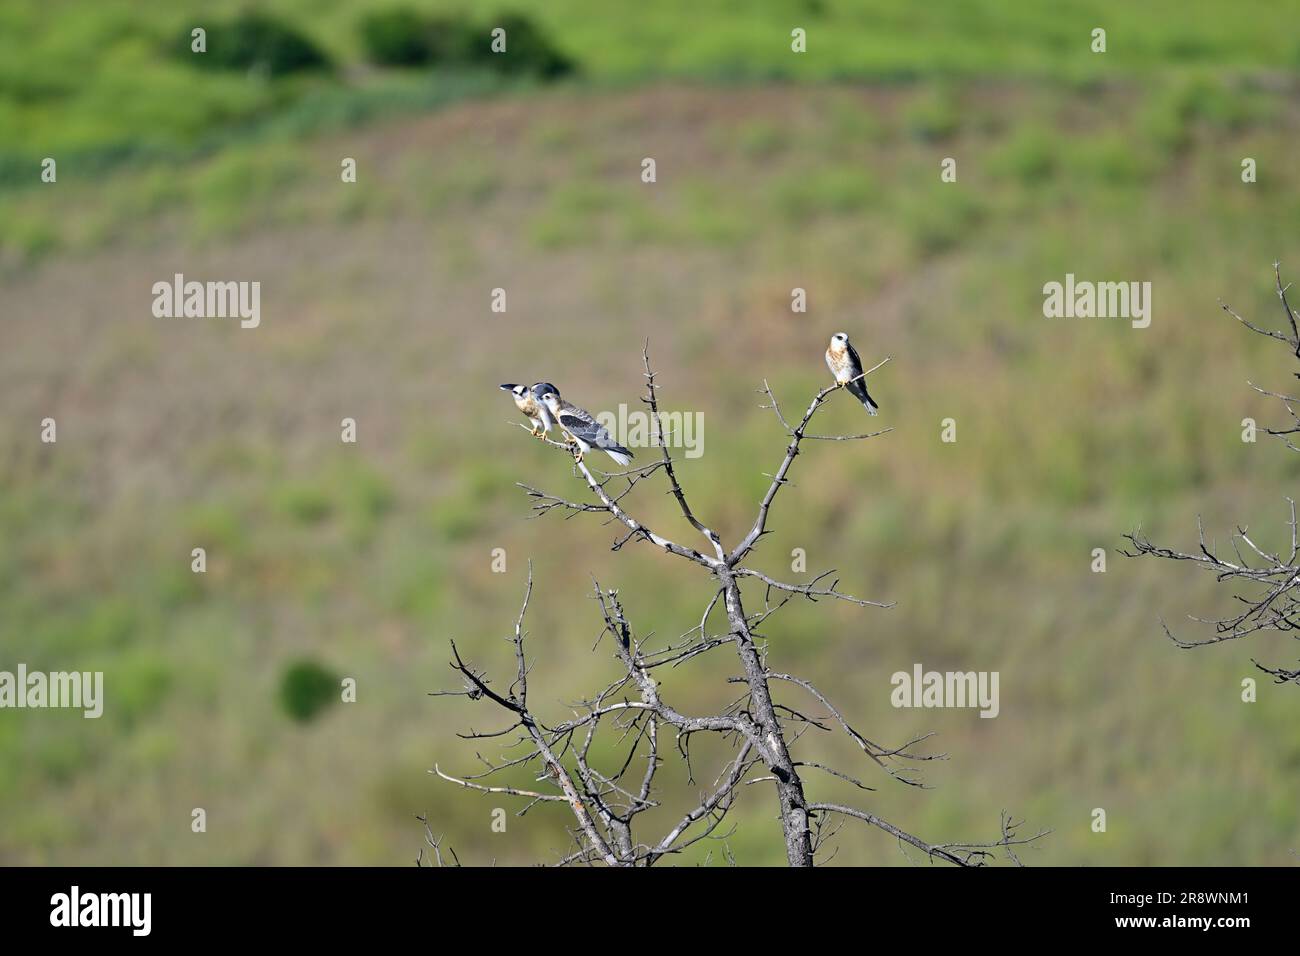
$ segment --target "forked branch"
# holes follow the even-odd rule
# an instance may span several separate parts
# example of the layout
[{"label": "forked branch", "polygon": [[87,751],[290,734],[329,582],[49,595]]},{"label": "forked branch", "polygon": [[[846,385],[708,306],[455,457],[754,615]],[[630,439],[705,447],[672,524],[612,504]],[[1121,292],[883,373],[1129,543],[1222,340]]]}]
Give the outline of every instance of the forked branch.
[{"label": "forked branch", "polygon": [[[1237,640],[1264,630],[1283,631],[1300,640],[1300,565],[1295,501],[1289,498],[1288,541],[1285,551],[1269,550],[1258,544],[1246,527],[1239,527],[1227,539],[1232,554],[1227,554],[1214,542],[1208,542],[1199,516],[1197,520],[1198,548],[1194,551],[1183,551],[1154,545],[1139,529],[1125,535],[1133,549],[1120,551],[1128,557],[1145,556],[1190,563],[1214,574],[1219,582],[1230,582],[1238,612],[1219,618],[1188,617],[1193,621],[1211,628],[1208,637],[1188,640],[1176,636],[1162,620],[1161,625],[1167,636],[1180,647],[1189,648]],[[1227,304],[1219,302],[1224,311],[1255,333],[1286,343],[1292,356],[1300,360],[1300,334],[1296,314],[1286,297],[1290,286],[1282,283],[1279,264],[1274,262],[1275,290],[1286,321],[1281,330],[1265,328],[1246,320]],[[1271,435],[1280,437],[1289,449],[1300,451],[1289,437],[1300,432],[1300,415],[1296,410],[1297,399],[1287,394],[1267,390],[1250,383],[1258,393],[1279,400],[1292,420],[1292,428],[1265,430]],[[1258,669],[1273,676],[1278,683],[1300,683],[1300,671],[1268,666],[1252,661]]]}]

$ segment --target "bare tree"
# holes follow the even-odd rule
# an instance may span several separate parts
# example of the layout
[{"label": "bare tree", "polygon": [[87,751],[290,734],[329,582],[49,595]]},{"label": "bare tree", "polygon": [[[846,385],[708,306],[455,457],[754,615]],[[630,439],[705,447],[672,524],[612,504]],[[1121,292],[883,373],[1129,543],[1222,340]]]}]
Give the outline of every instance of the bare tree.
[{"label": "bare tree", "polygon": [[[1198,549],[1193,553],[1155,546],[1138,530],[1125,536],[1135,549],[1121,552],[1129,557],[1149,556],[1191,563],[1213,573],[1218,581],[1231,581],[1239,611],[1217,619],[1189,618],[1212,629],[1208,636],[1190,640],[1180,639],[1161,621],[1166,634],[1182,649],[1240,639],[1261,630],[1289,631],[1292,637],[1300,640],[1300,572],[1295,501],[1289,498],[1289,544],[1285,552],[1265,550],[1252,539],[1247,527],[1239,526],[1229,538],[1231,554],[1226,556],[1214,541],[1208,541],[1198,515]],[[1290,285],[1282,285],[1279,263],[1274,262],[1275,288],[1286,322],[1281,331],[1264,328],[1249,322],[1220,300],[1222,309],[1251,331],[1285,343],[1290,354],[1300,362],[1300,334],[1296,314],[1286,298]],[[1251,382],[1247,382],[1256,392],[1278,401],[1290,415],[1290,428],[1265,429],[1267,433],[1282,440],[1290,451],[1300,452],[1292,437],[1300,433],[1300,414],[1296,413],[1300,399],[1287,394],[1267,390]],[[1300,683],[1300,671],[1267,666],[1252,658],[1253,665],[1274,677],[1277,683]]]},{"label": "bare tree", "polygon": [[[844,593],[830,570],[800,584],[777,580],[743,562],[769,530],[771,512],[805,441],[858,441],[884,434],[824,435],[808,433],[812,418],[838,386],[820,389],[796,424],[791,426],[766,381],[761,390],[789,438],[783,456],[745,536],[731,548],[695,514],[677,475],[661,425],[655,378],[647,351],[643,352],[649,414],[660,458],[640,468],[599,477],[574,453],[575,473],[596,500],[579,502],[522,484],[538,513],[597,514],[622,527],[612,551],[636,539],[697,567],[713,579],[715,590],[696,625],[667,646],[652,648],[633,629],[617,591],[593,581],[603,638],[609,637],[620,668],[614,681],[575,705],[572,719],[547,724],[530,705],[524,623],[532,593],[532,569],[511,639],[515,662],[510,685],[497,691],[486,673],[466,663],[453,641],[452,665],[464,688],[443,693],[491,703],[509,719],[505,730],[463,734],[470,739],[507,739],[506,755],[472,776],[452,776],[436,766],[432,772],[448,782],[483,793],[505,794],[526,801],[520,815],[539,803],[566,802],[576,821],[573,847],[560,864],[605,862],[609,866],[651,865],[706,838],[720,839],[719,827],[748,785],[770,783],[775,790],[788,863],[812,866],[844,820],[856,819],[895,837],[905,855],[909,847],[930,859],[965,866],[986,864],[1000,848],[1017,864],[1014,848],[1043,836],[1018,837],[1017,823],[1004,814],[999,838],[987,843],[931,843],[863,809],[809,799],[803,774],[818,771],[865,791],[873,789],[851,774],[794,756],[791,748],[808,728],[842,732],[880,769],[899,782],[919,787],[910,764],[944,757],[917,752],[926,735],[896,747],[880,745],[857,731],[842,711],[808,680],[772,669],[760,627],[794,598],[839,600],[863,607],[890,607]],[[729,743],[731,756],[697,802],[663,833],[648,838],[633,829],[639,815],[661,805],[654,781],[665,760],[662,732],[669,730],[692,783],[691,740],[699,734],[716,735]],[[735,651],[742,673],[733,679],[743,693],[714,715],[684,714],[665,698],[659,675],[727,645]],[[699,549],[661,535],[631,513],[625,499],[636,486],[654,474],[662,474],[683,518],[705,541]],[[616,767],[601,769],[591,759],[593,741],[601,728],[610,728],[627,751]],[[536,788],[496,785],[484,781],[521,766],[538,772]],[[789,685],[826,713],[811,715],[776,699],[774,685]],[[747,611],[743,583],[762,588],[762,610]],[[727,621],[726,634],[712,634],[708,622],[719,608]],[[426,829],[427,841],[441,860],[440,845]],[[546,441],[567,453],[565,443]]]}]

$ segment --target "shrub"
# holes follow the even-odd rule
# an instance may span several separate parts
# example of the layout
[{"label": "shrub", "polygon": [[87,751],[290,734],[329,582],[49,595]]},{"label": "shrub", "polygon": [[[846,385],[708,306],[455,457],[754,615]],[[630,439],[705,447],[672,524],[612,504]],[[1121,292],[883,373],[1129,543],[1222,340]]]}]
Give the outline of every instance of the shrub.
[{"label": "shrub", "polygon": [[420,66],[466,58],[472,55],[474,32],[472,25],[463,20],[451,17],[429,19],[406,7],[368,13],[360,22],[361,39],[368,60],[378,65],[403,67]]},{"label": "shrub", "polygon": [[[484,69],[508,74],[531,75],[551,79],[573,72],[576,64],[556,48],[532,20],[522,14],[502,14],[481,25],[457,16],[427,17],[407,7],[369,13],[361,19],[359,27],[367,59],[376,65],[404,67],[435,66],[453,69]],[[498,27],[505,30],[506,50],[502,53],[492,52],[491,32]]]},{"label": "shrub", "polygon": [[425,36],[431,52],[431,60],[436,65],[446,66],[473,65],[485,55],[490,55],[489,40],[486,30],[462,18],[451,16],[440,16],[429,20],[425,26]]},{"label": "shrub", "polygon": [[431,50],[423,31],[425,23],[416,12],[406,9],[394,9],[385,11],[375,11],[364,16],[359,23],[362,44],[368,60],[373,63],[385,66],[420,66],[429,63]]},{"label": "shrub", "polygon": [[245,70],[261,69],[274,76],[315,69],[328,68],[330,64],[327,55],[308,38],[280,20],[261,14],[248,12],[231,21],[207,27],[206,53],[190,53],[190,28],[185,29],[183,51],[197,65],[211,69]]},{"label": "shrub", "polygon": [[548,79],[554,79],[574,72],[575,65],[572,60],[554,46],[544,32],[525,16],[518,14],[507,14],[498,18],[493,27],[500,27],[506,31],[506,52],[502,54],[492,53],[488,44],[484,43],[480,57],[486,57],[483,63],[503,72],[529,74]]},{"label": "shrub", "polygon": [[280,700],[282,708],[292,719],[301,723],[309,722],[328,706],[340,699],[340,681],[338,677],[314,661],[304,660],[293,664],[284,671],[280,687]]}]

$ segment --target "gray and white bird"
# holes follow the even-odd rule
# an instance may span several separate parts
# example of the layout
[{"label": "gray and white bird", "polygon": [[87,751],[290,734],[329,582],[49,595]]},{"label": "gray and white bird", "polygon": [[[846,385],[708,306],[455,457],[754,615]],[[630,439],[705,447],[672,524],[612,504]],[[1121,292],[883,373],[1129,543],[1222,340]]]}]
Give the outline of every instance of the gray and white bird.
[{"label": "gray and white bird", "polygon": [[878,406],[868,394],[860,357],[849,341],[848,334],[839,331],[831,337],[830,344],[825,354],[826,363],[839,386],[846,387],[864,406],[871,416],[877,415]]},{"label": "gray and white bird", "polygon": [[618,444],[610,434],[589,412],[563,399],[557,391],[552,390],[540,395],[540,402],[551,414],[555,421],[565,433],[573,437],[579,447],[578,460],[594,447],[604,451],[619,465],[624,467],[629,464],[633,456],[632,452]]},{"label": "gray and white bird", "polygon": [[508,383],[498,386],[503,390],[510,392],[518,409],[528,418],[532,427],[531,434],[540,439],[545,438],[555,423],[551,413],[540,400],[541,396],[548,393],[558,394],[558,390],[551,383],[540,382],[530,387],[525,385]]}]

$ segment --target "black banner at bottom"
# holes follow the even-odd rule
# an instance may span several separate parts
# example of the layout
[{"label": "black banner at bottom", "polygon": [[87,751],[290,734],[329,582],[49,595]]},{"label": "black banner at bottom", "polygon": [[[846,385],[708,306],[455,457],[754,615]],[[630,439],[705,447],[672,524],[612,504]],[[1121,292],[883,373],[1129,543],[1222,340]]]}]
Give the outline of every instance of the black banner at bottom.
[{"label": "black banner at bottom", "polygon": [[825,868],[807,873],[782,869],[668,868],[618,875],[581,869],[302,869],[0,868],[0,907],[7,941],[77,936],[77,942],[155,940],[214,943],[285,938],[304,943],[373,942],[409,932],[413,938],[457,923],[493,937],[524,939],[562,911],[566,935],[580,939],[584,929],[627,924],[679,932],[684,909],[689,910],[695,938],[716,924],[719,933],[735,933],[734,919],[751,915],[764,924],[790,909],[791,929],[807,928],[813,913],[818,931],[842,924],[856,933],[873,924],[909,927],[927,936],[951,932],[962,936],[979,927],[1002,932],[1048,932],[1074,939],[1130,936],[1137,940],[1184,939],[1194,933],[1224,944],[1258,930],[1279,934],[1294,926],[1296,871],[1287,869],[1131,869],[1001,868],[969,872],[931,867],[884,869]]}]

